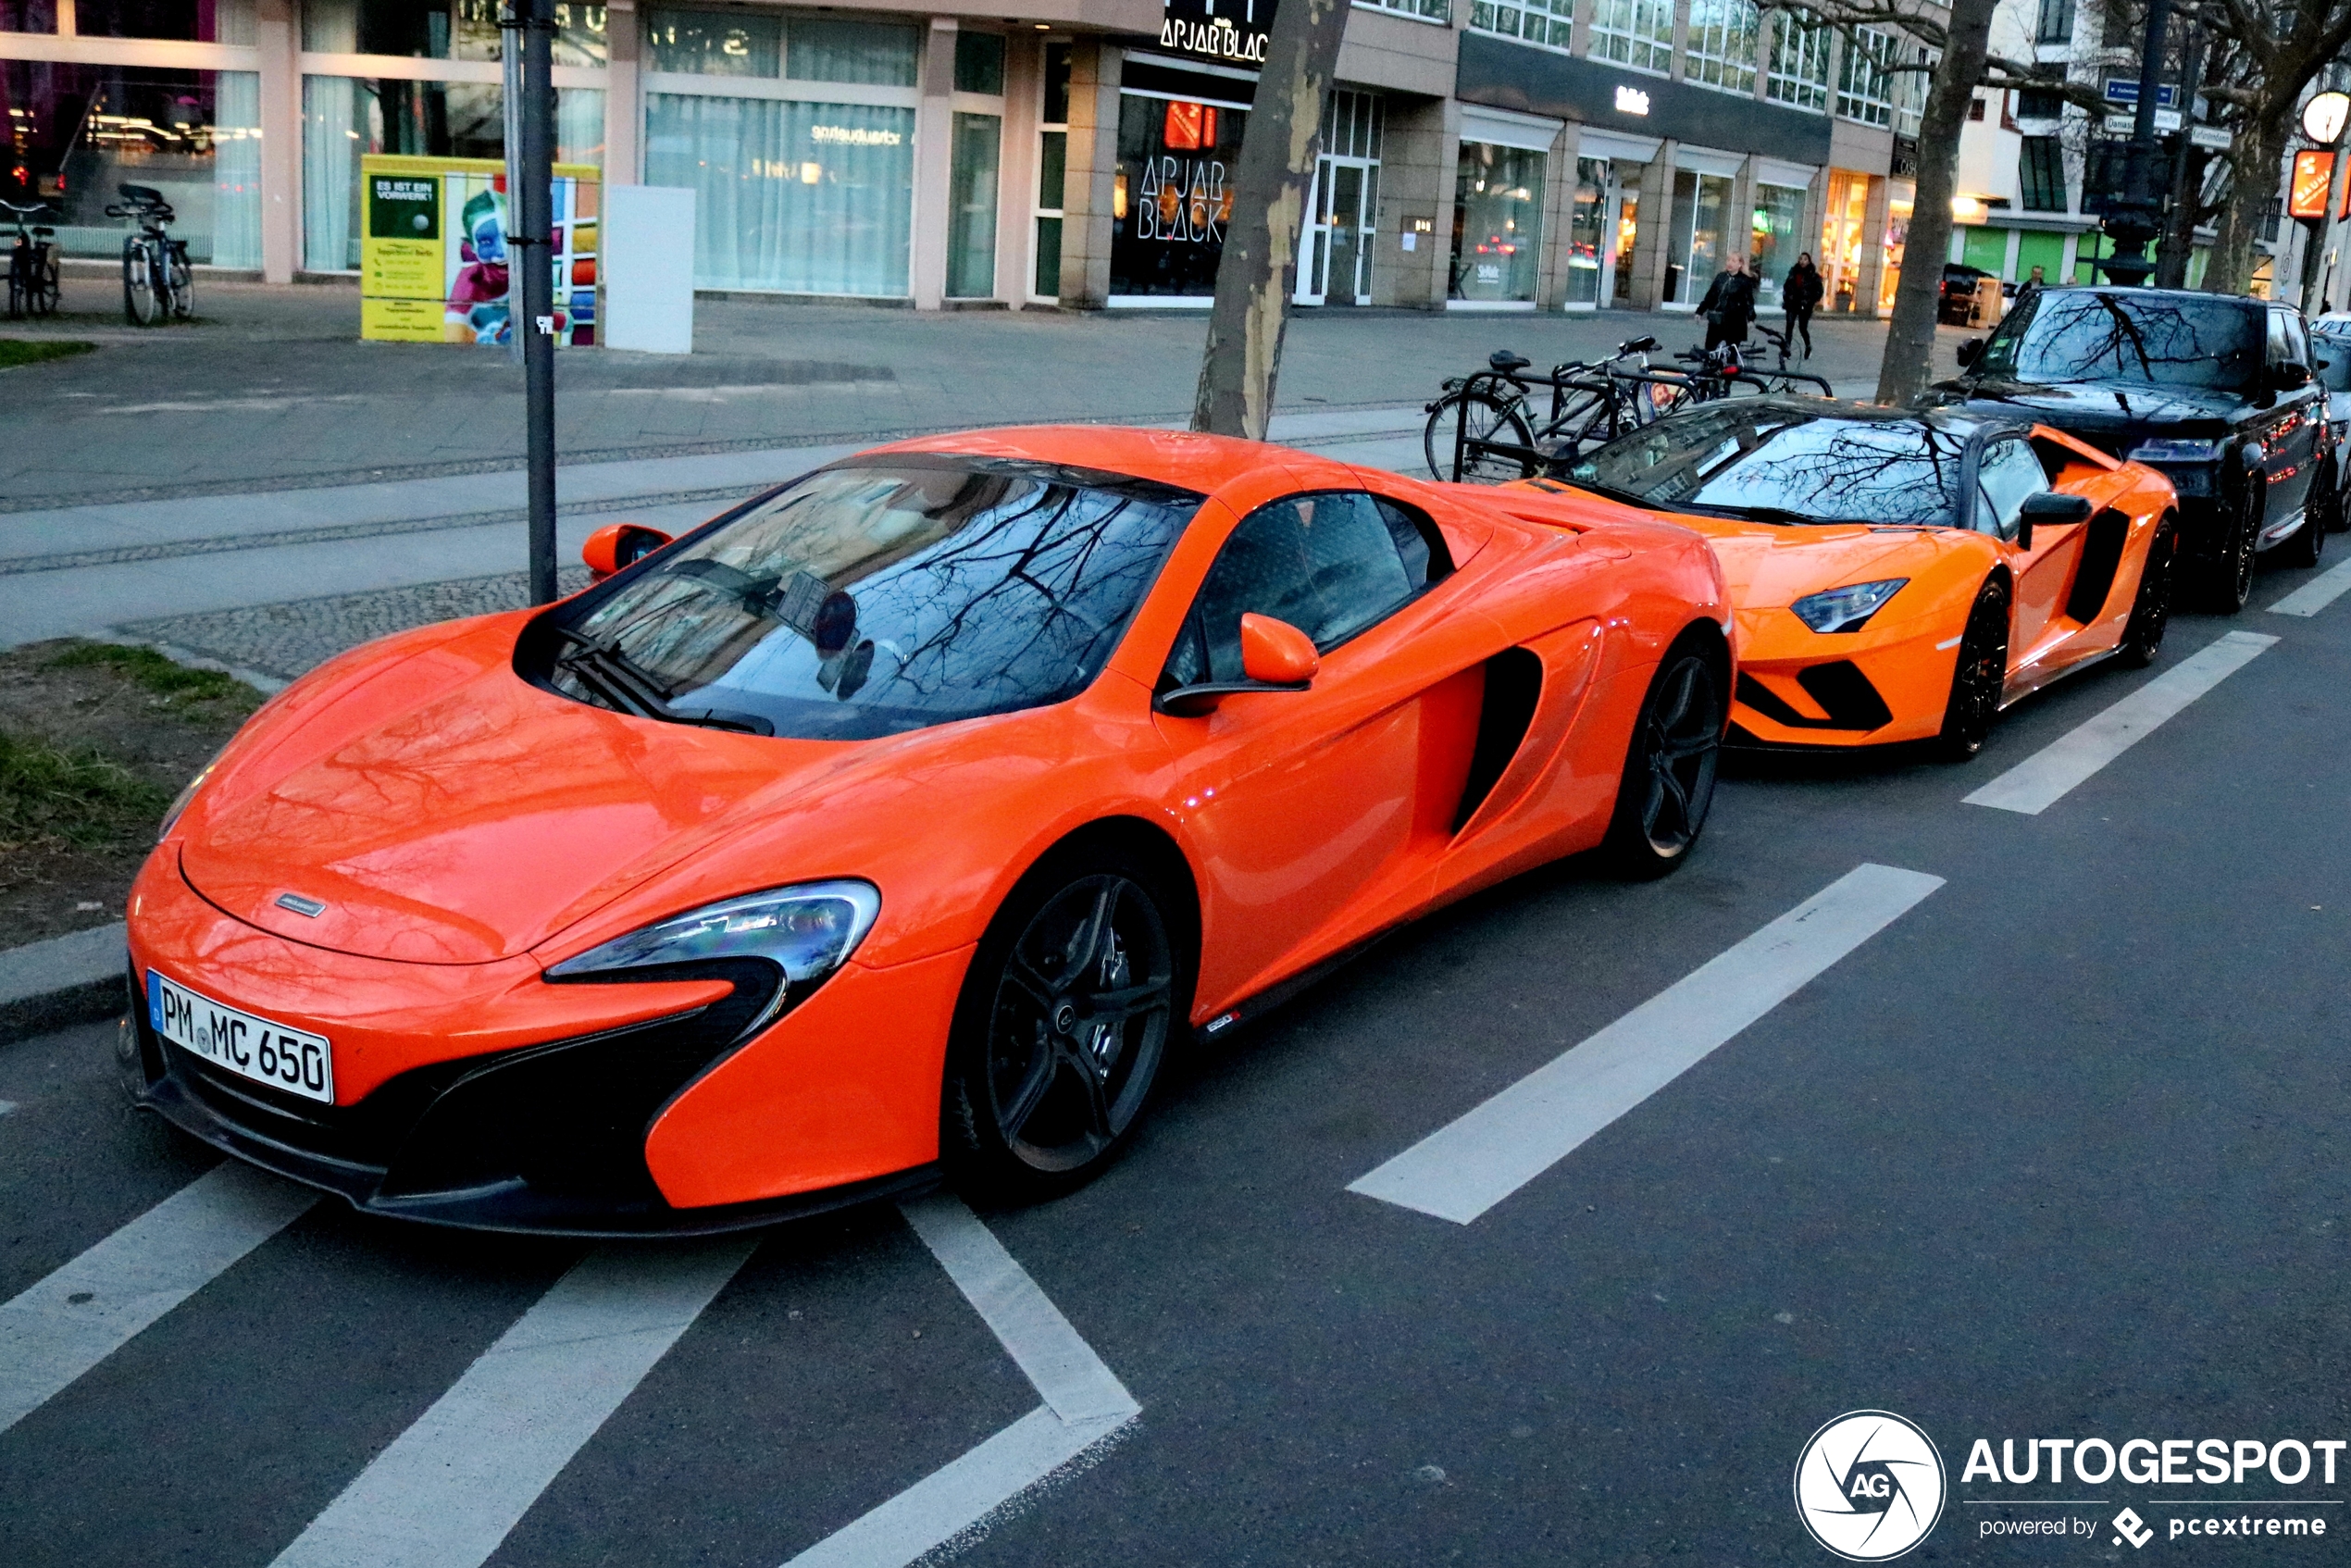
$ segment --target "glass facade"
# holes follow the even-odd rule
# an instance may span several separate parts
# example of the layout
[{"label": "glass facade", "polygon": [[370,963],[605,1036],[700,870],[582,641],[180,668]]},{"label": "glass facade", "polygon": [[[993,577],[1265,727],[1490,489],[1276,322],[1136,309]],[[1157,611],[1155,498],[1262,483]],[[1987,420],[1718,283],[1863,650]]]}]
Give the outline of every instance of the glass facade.
[{"label": "glass facade", "polygon": [[1465,142],[1461,145],[1457,177],[1451,275],[1449,298],[1472,303],[1535,303],[1537,293],[1546,154],[1490,143]]},{"label": "glass facade", "polygon": [[1236,106],[1129,93],[1121,93],[1117,163],[1113,180],[1111,289],[1113,296],[1212,297],[1232,202],[1231,173],[1237,165],[1248,111]]},{"label": "glass facade", "polygon": [[1607,256],[1606,207],[1610,171],[1607,160],[1578,158],[1576,181],[1570,216],[1564,299],[1568,306],[1599,305],[1601,273]]},{"label": "glass facade", "polygon": [[1822,112],[1827,108],[1835,32],[1825,24],[1805,22],[1797,13],[1782,11],[1774,17],[1771,63],[1765,90],[1768,100],[1809,111]]},{"label": "glass facade", "polygon": [[952,298],[987,298],[994,293],[997,208],[1001,119],[999,116],[958,112],[953,117],[953,141],[950,189],[951,206],[946,294]]},{"label": "glass facade", "polygon": [[1671,69],[1674,18],[1674,0],[1593,0],[1589,56],[1594,58],[1611,61],[1662,75]]},{"label": "glass facade", "polygon": [[1808,193],[1804,188],[1759,182],[1755,185],[1751,220],[1750,266],[1758,280],[1758,305],[1775,309],[1781,305],[1782,284],[1798,252],[1805,248],[1797,238]]},{"label": "glass facade", "polygon": [[706,11],[662,8],[650,12],[645,67],[656,72],[911,87],[916,82],[919,31],[914,25],[743,10]]},{"label": "glass facade", "polygon": [[1571,47],[1574,0],[1472,0],[1470,25],[1473,29],[1564,51]]},{"label": "glass facade", "polygon": [[1663,295],[1666,304],[1691,305],[1698,301],[1725,259],[1725,220],[1731,202],[1732,180],[1726,177],[1677,168],[1674,172],[1669,233],[1669,255]]},{"label": "glass facade", "polygon": [[1067,164],[1070,67],[1070,44],[1049,42],[1044,50],[1037,188],[1033,211],[1034,268],[1031,283],[1031,297],[1047,300],[1059,299]]},{"label": "glass facade", "polygon": [[1686,40],[1685,81],[1738,94],[1752,96],[1756,78],[1760,14],[1752,0],[1692,0]]},{"label": "glass facade", "polygon": [[646,97],[645,183],[697,191],[696,283],[700,288],[902,298],[908,292],[914,159],[914,109],[743,97],[650,93]]},{"label": "glass facade", "polygon": [[[302,48],[313,53],[355,53],[426,59],[499,62],[503,57],[503,38],[497,22],[498,0],[438,0],[427,5],[415,0],[305,0],[302,8]],[[554,9],[557,29],[551,54],[556,66],[603,67],[608,62],[607,6],[572,0],[556,0]]]}]

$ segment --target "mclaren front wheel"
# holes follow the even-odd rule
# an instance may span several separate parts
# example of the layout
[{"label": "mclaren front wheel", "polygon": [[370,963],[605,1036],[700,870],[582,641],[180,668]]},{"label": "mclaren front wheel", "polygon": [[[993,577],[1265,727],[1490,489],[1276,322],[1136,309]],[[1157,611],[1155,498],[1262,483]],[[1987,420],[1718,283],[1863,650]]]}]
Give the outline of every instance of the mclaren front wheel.
[{"label": "mclaren front wheel", "polygon": [[1665,876],[1684,863],[1703,831],[1715,784],[1728,698],[1716,661],[1703,649],[1683,641],[1671,650],[1653,679],[1636,719],[1603,853],[1620,874],[1641,879]]}]

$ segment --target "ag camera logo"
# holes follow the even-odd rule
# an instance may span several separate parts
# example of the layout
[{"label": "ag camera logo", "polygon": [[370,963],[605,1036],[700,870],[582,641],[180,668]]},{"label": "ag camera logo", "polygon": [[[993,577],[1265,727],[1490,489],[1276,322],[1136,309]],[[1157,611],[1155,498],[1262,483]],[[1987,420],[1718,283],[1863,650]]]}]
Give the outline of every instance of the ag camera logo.
[{"label": "ag camera logo", "polygon": [[1833,1554],[1850,1562],[1881,1562],[1904,1555],[1926,1537],[1938,1520],[1947,1500],[1947,1477],[1938,1450],[1922,1429],[1899,1414],[1865,1409],[1843,1414],[1822,1426],[1804,1446],[1796,1468],[1794,1489],[1798,1516],[1817,1542]]}]

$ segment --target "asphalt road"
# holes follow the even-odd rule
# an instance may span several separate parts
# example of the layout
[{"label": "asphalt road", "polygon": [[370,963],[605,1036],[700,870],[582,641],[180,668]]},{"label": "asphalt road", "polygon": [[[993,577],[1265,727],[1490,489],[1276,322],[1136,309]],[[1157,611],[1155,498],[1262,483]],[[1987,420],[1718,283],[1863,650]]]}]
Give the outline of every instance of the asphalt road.
[{"label": "asphalt road", "polygon": [[[1840,1412],[1876,1407],[1916,1421],[1939,1445],[1951,1502],[1911,1562],[2138,1561],[2105,1521],[2127,1503],[2157,1529],[2143,1554],[2222,1562],[2340,1560],[2351,1480],[2159,1487],[1962,1481],[1973,1439],[2351,1437],[2345,956],[2351,933],[2351,771],[2343,762],[2351,595],[2308,619],[2262,610],[2310,575],[2267,572],[2240,618],[2180,617],[2156,671],[2096,670],[2011,712],[1974,764],[1744,765],[1724,785],[1697,861],[1663,883],[1628,887],[1563,865],[1428,920],[1275,1014],[1180,1061],[1132,1152],[1093,1187],[1051,1206],[979,1216],[1141,1411],[941,1554],[969,1564],[1828,1563],[1798,1524],[1789,1480],[1807,1437]],[[492,1564],[778,1565],[921,1483],[1039,1408],[1039,1392],[898,1210],[880,1207],[766,1233],[741,1264],[684,1252],[645,1263],[703,1282],[604,1415],[550,1406],[581,1431],[530,1487],[539,1428],[486,1429],[458,1418],[525,1319],[550,1325],[580,1247],[411,1230],[319,1203],[252,1249],[0,1434],[0,1562],[233,1567],[338,1559],[321,1513],[452,1539],[447,1487],[490,1502]],[[1466,1226],[1348,1191],[1350,1185],[1867,864],[1944,879],[1778,1005]],[[211,1157],[111,1097],[108,1026],[0,1049],[0,1302],[28,1290],[197,1178]],[[2232,631],[2279,640],[2036,815],[1964,803],[1962,797]],[[2325,1538],[2173,1539],[2172,1520],[2278,1513],[2330,1521]],[[2094,1517],[2087,1538],[1987,1537],[1989,1520]],[[624,1362],[621,1332],[580,1330],[566,1376]],[[466,1567],[483,1551],[411,1557]]]}]

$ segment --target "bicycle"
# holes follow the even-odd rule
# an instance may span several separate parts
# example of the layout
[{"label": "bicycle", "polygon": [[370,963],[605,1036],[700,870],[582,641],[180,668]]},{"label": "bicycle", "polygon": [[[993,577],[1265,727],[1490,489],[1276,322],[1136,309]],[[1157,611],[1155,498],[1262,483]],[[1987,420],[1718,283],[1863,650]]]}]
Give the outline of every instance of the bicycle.
[{"label": "bicycle", "polygon": [[167,226],[177,219],[174,210],[157,190],[126,182],[118,187],[124,202],[106,207],[106,216],[134,219],[139,225],[139,233],[125,238],[123,249],[123,283],[126,316],[134,325],[152,325],[168,316],[184,320],[193,315],[193,279],[185,242],[170,237]]},{"label": "bicycle", "polygon": [[52,316],[57,307],[60,287],[59,270],[54,226],[29,224],[29,218],[51,212],[46,203],[24,206],[0,201],[0,210],[13,216],[16,225],[8,268],[8,317],[14,319]]},{"label": "bicycle", "polygon": [[[1658,379],[1648,375],[1647,353],[1659,346],[1654,336],[1620,342],[1613,353],[1597,361],[1562,363],[1546,376],[1525,375],[1531,362],[1507,349],[1491,355],[1486,370],[1441,382],[1441,397],[1428,404],[1424,436],[1424,456],[1435,478],[1467,482],[1499,482],[1527,477],[1574,460],[1586,443],[1611,440],[1655,418],[1664,400],[1655,394]],[[1551,389],[1549,415],[1533,417],[1527,399],[1536,386]],[[1637,362],[1631,371],[1622,367],[1627,358]]]}]

